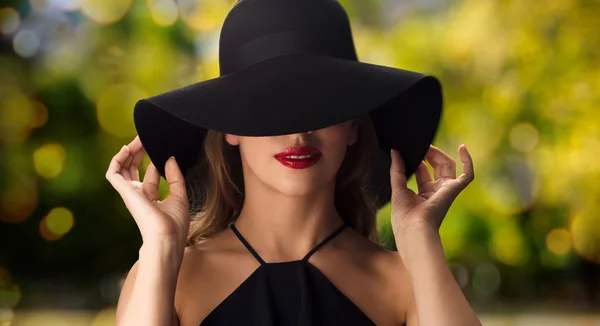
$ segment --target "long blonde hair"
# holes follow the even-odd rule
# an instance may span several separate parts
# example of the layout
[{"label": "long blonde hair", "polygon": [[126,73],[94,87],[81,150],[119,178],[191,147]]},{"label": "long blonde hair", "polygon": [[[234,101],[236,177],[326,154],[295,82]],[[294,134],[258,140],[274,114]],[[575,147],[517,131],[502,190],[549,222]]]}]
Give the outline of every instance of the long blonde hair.
[{"label": "long blonde hair", "polygon": [[[242,207],[244,198],[244,185],[240,153],[238,147],[229,145],[225,140],[225,133],[209,130],[205,137],[203,158],[186,176],[186,182],[190,204],[191,222],[186,245],[192,245],[223,230],[236,219]],[[370,192],[369,187],[370,174],[377,152],[378,146],[377,139],[370,119],[367,115],[356,118],[359,125],[357,141],[347,149],[345,157],[336,176],[335,199],[335,206],[346,224],[360,234],[378,243],[375,214],[376,208],[373,196]]]}]

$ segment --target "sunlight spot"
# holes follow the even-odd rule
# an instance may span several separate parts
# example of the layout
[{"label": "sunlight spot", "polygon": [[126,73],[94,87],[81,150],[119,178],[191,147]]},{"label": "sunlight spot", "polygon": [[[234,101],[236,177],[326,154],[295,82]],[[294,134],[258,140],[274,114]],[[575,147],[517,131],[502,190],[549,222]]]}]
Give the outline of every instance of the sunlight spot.
[{"label": "sunlight spot", "polygon": [[[0,266],[0,309],[10,309],[14,308],[18,305],[21,300],[22,296],[20,288],[17,284],[14,283],[14,280],[10,272],[6,269]],[[0,321],[4,320],[5,316],[0,316]]]},{"label": "sunlight spot", "polygon": [[96,105],[97,111],[97,117],[102,128],[111,134],[120,137],[132,137],[136,135],[133,119],[133,110],[137,101],[143,98],[147,97],[145,92],[137,86],[133,84],[117,84],[110,86],[106,89],[100,95]]},{"label": "sunlight spot", "polygon": [[51,210],[40,222],[40,233],[43,238],[49,241],[54,241],[62,238],[65,234],[71,230],[74,224],[74,218],[72,212],[68,209],[64,207],[59,207]]},{"label": "sunlight spot", "polygon": [[34,212],[38,205],[38,189],[37,185],[33,179],[25,177],[21,177],[10,183],[4,192],[1,197],[0,222],[11,223],[16,223],[24,221]]},{"label": "sunlight spot", "polygon": [[157,25],[165,27],[173,24],[177,21],[178,15],[178,9],[176,4],[171,0],[147,0],[147,4],[151,14],[153,20]]},{"label": "sunlight spot", "polygon": [[13,48],[16,54],[24,58],[32,57],[38,52],[40,45],[41,41],[37,33],[33,31],[24,29],[17,32],[13,39]]},{"label": "sunlight spot", "polygon": [[181,0],[177,2],[180,15],[185,24],[191,29],[195,31],[207,31],[219,27],[223,21],[231,7],[228,1],[224,0]]},{"label": "sunlight spot", "polygon": [[11,85],[0,84],[0,142],[9,143],[19,143],[27,139],[31,131],[31,127],[35,120],[35,110],[29,98],[19,89]]},{"label": "sunlight spot", "polygon": [[473,272],[473,276],[472,281],[473,291],[478,297],[487,299],[493,296],[499,288],[501,283],[501,275],[499,270],[494,264],[485,262],[478,265]]},{"label": "sunlight spot", "polygon": [[2,34],[7,35],[15,33],[18,29],[21,23],[20,17],[17,11],[12,8],[2,8],[0,11],[0,30]]},{"label": "sunlight spot", "polygon": [[590,261],[600,263],[600,217],[597,213],[593,214],[589,211],[587,212],[580,212],[574,216],[571,222],[571,232],[574,251],[580,256]]},{"label": "sunlight spot", "polygon": [[530,151],[534,149],[537,145],[539,141],[539,132],[536,127],[530,123],[526,122],[524,123],[520,123],[512,127],[509,133],[509,140],[512,147],[517,150],[525,153]]},{"label": "sunlight spot", "polygon": [[81,12],[91,20],[101,24],[111,24],[116,22],[123,18],[130,8],[133,0],[83,0],[81,4]]},{"label": "sunlight spot", "polygon": [[50,143],[42,146],[34,151],[33,156],[34,165],[37,173],[41,176],[47,179],[55,178],[62,172],[65,159],[65,150],[60,144]]},{"label": "sunlight spot", "polygon": [[550,231],[546,236],[546,245],[549,251],[557,256],[561,256],[567,254],[571,249],[571,235],[569,231],[565,229],[561,228],[555,228]]}]

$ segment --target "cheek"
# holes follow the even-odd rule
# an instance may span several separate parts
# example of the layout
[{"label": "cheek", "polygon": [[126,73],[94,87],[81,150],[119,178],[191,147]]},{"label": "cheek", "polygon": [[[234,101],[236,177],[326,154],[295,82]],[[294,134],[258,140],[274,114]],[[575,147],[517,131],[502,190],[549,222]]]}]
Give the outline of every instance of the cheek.
[{"label": "cheek", "polygon": [[350,131],[348,126],[344,124],[339,124],[324,131],[326,131],[323,135],[322,147],[324,152],[324,156],[326,155],[331,165],[336,167],[336,170],[340,166],[345,156],[347,149],[348,143],[350,140]]},{"label": "cheek", "polygon": [[245,169],[250,169],[246,173],[251,172],[249,173],[260,174],[262,170],[268,169],[270,155],[269,148],[268,144],[266,144],[257,139],[249,141],[244,141],[240,143],[240,152],[242,159],[242,163]]},{"label": "cheek", "polygon": [[344,159],[347,147],[346,143],[338,142],[329,144],[324,152],[323,159],[324,157],[324,167],[329,175],[335,176]]}]

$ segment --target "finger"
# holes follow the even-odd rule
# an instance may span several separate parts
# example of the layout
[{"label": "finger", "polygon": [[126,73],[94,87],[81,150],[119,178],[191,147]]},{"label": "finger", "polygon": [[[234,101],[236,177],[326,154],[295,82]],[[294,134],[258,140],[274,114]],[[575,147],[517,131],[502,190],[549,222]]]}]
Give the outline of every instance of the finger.
[{"label": "finger", "polygon": [[418,188],[419,195],[420,194],[422,194],[426,192],[432,191],[431,184],[432,179],[431,176],[430,172],[425,162],[421,161],[415,172],[415,176]]},{"label": "finger", "polygon": [[105,176],[106,178],[117,191],[121,192],[123,185],[124,179],[121,173],[122,169],[120,168],[125,161],[128,156],[128,148],[124,145],[117,154],[115,154],[111,160]]},{"label": "finger", "polygon": [[458,148],[460,158],[461,160],[463,173],[459,177],[460,180],[466,185],[471,182],[474,178],[474,169],[472,159],[470,154],[467,149],[465,144],[463,144]]},{"label": "finger", "polygon": [[126,159],[128,155],[128,148],[124,145],[113,157],[110,162],[107,171],[106,175],[117,173],[120,171],[122,165]]},{"label": "finger", "polygon": [[136,136],[127,146],[129,150],[129,155],[130,155],[124,164],[122,168],[128,170],[122,172],[126,180],[130,180],[139,181],[139,173],[137,169],[137,166],[133,166],[133,163],[138,153],[143,149],[139,136]]},{"label": "finger", "polygon": [[143,146],[139,137],[139,135],[137,135],[128,145],[129,148],[136,152],[139,150],[143,149]]},{"label": "finger", "polygon": [[405,167],[403,159],[399,151],[392,149],[391,153],[390,179],[392,191],[399,190],[407,188],[407,181],[405,171]]},{"label": "finger", "polygon": [[434,172],[434,178],[436,181],[441,178],[447,178],[456,179],[456,170],[455,161],[448,155],[439,149],[432,145],[431,145],[425,156],[427,160],[433,168]]},{"label": "finger", "polygon": [[134,156],[131,163],[129,170],[132,180],[137,181],[139,181],[139,172],[138,168],[144,156],[145,151],[144,151],[142,146]]},{"label": "finger", "polygon": [[165,173],[166,179],[169,185],[170,194],[169,199],[173,197],[183,201],[187,202],[187,195],[184,178],[180,169],[173,155],[167,162],[165,166]]},{"label": "finger", "polygon": [[145,173],[142,186],[143,193],[147,196],[150,200],[155,201],[159,199],[158,193],[158,189],[160,180],[160,175],[157,170],[152,161],[148,166]]},{"label": "finger", "polygon": [[130,148],[126,145],[128,151],[128,155],[124,161],[121,166],[120,173],[126,181],[130,181],[131,179],[130,167],[132,160],[133,162],[133,157],[131,154],[131,148]]}]

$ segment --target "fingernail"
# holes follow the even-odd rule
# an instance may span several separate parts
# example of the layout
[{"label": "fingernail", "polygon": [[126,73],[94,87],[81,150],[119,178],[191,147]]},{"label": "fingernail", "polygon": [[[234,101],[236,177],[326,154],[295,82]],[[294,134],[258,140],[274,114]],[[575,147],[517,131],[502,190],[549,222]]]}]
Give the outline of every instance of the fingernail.
[{"label": "fingernail", "polygon": [[176,162],[176,160],[174,156],[171,156],[168,160],[168,161],[173,160]]}]

